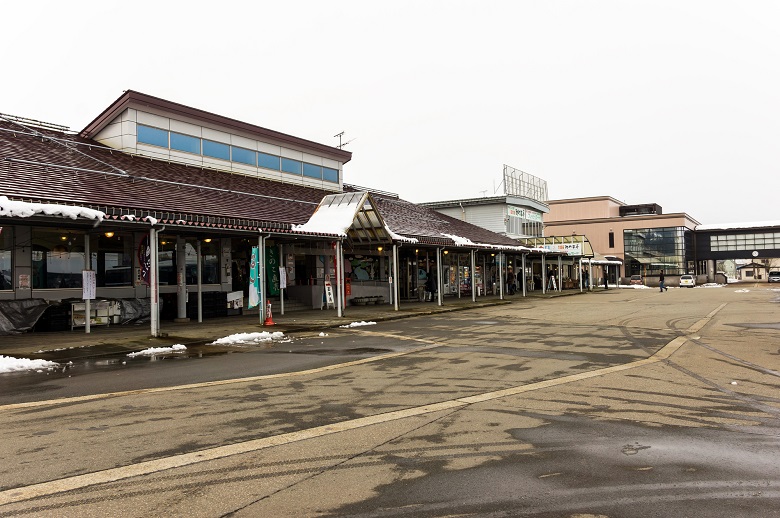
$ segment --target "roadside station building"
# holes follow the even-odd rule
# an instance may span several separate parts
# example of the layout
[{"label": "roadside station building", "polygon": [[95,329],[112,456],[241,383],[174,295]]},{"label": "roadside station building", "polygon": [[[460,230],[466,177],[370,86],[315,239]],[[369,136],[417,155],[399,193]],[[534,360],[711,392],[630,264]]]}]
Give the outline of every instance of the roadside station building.
[{"label": "roadside station building", "polygon": [[[246,310],[254,246],[259,250],[260,308],[272,301],[278,311],[321,307],[341,313],[348,303],[403,303],[421,300],[427,277],[434,277],[438,304],[446,297],[503,295],[502,272],[515,256],[539,261],[547,251],[523,246],[508,237],[401,199],[395,194],[343,184],[343,170],[352,153],[134,91],[126,91],[80,132],[19,117],[0,115],[0,321],[0,332],[69,328],[150,318],[153,336],[159,332],[160,319],[203,319]],[[97,299],[92,307],[82,300],[85,296]]]}]

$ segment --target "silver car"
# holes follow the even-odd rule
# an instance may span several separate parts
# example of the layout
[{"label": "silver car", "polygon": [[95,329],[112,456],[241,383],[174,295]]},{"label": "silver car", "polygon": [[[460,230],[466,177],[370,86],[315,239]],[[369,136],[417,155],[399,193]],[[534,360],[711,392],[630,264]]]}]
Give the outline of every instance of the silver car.
[{"label": "silver car", "polygon": [[770,271],[768,275],[768,282],[780,282],[780,271]]}]

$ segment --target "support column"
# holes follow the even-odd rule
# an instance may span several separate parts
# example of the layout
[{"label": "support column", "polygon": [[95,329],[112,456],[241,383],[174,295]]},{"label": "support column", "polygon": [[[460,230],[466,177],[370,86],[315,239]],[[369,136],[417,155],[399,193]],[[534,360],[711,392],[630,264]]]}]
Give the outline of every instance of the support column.
[{"label": "support column", "polygon": [[266,299],[267,301],[265,282],[265,239],[262,235],[258,235],[258,245],[259,257],[258,272],[259,300],[259,321],[260,325],[264,325],[266,310]]},{"label": "support column", "polygon": [[523,297],[527,297],[526,281],[527,283],[526,266],[526,258],[527,254],[523,253],[521,257],[522,257],[521,262],[522,260],[522,289]]},{"label": "support column", "polygon": [[496,259],[498,259],[497,270],[499,278],[498,280],[499,288],[499,299],[502,300],[504,299],[504,290],[505,268],[504,253],[500,251]]},{"label": "support column", "polygon": [[[283,315],[285,314],[284,301],[284,296],[286,288],[286,274],[285,277],[285,283],[283,286],[281,282],[282,278],[280,273],[280,314]],[[286,268],[286,261],[283,252],[283,245],[279,243],[278,247],[279,261],[279,267],[281,272],[281,268]]]},{"label": "support column", "polygon": [[152,227],[149,232],[150,262],[150,306],[151,337],[160,337],[159,298],[159,268],[158,245],[158,232]]},{"label": "support column", "polygon": [[546,256],[542,253],[541,260],[541,264],[542,276],[541,274],[542,280],[542,294],[546,294],[547,277],[546,266]]},{"label": "support column", "polygon": [[203,318],[202,305],[202,244],[199,238],[196,243],[197,263],[197,314],[198,322],[202,323]]},{"label": "support column", "polygon": [[337,296],[337,317],[341,318],[343,316],[344,302],[344,263],[342,249],[343,244],[340,239],[336,244],[335,254],[336,268]]},{"label": "support column", "polygon": [[437,247],[436,250],[437,272],[437,293],[438,305],[441,306],[442,304],[442,273],[441,248]]},{"label": "support column", "polygon": [[563,278],[562,271],[562,256],[558,255],[558,291],[561,292],[562,290],[562,282]]},{"label": "support column", "polygon": [[393,250],[392,254],[393,266],[393,288],[394,310],[399,312],[400,283],[399,280],[398,252],[398,247],[397,243],[393,243]]},{"label": "support column", "polygon": [[476,263],[475,250],[471,250],[470,255],[471,272],[470,273],[471,277],[472,295],[472,301],[476,303],[476,288],[475,267]]},{"label": "support column", "polygon": [[[90,237],[88,233],[85,233],[84,240],[84,270],[91,270],[90,249]],[[91,333],[91,300],[87,298],[84,299],[85,305],[85,334]]]},{"label": "support column", "polygon": [[580,292],[582,293],[583,291],[583,279],[582,262],[582,258],[580,258],[578,264],[578,275]]},{"label": "support column", "polygon": [[174,322],[188,322],[187,314],[186,310],[187,306],[186,265],[186,241],[180,236],[176,236],[176,244],[177,298],[177,317]]}]

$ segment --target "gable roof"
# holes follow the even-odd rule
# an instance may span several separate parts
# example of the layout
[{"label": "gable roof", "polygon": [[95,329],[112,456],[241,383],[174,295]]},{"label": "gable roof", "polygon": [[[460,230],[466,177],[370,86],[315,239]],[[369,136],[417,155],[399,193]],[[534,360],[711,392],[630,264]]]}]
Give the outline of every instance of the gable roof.
[{"label": "gable roof", "polygon": [[268,140],[291,147],[301,149],[345,163],[351,160],[352,153],[336,147],[329,146],[219,115],[209,112],[170,101],[132,90],[127,90],[79,133],[80,137],[90,139],[94,137],[105,127],[113,121],[128,108],[134,108],[186,119],[193,119],[210,126],[243,133],[248,133],[262,140]]}]

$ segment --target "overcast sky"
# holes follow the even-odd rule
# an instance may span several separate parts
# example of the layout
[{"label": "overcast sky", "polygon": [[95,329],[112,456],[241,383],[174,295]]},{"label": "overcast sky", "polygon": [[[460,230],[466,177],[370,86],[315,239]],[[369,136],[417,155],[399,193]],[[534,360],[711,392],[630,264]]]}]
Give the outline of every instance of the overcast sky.
[{"label": "overcast sky", "polygon": [[547,180],[550,199],[608,195],[630,204],[659,203],[666,213],[685,212],[703,224],[780,219],[777,202],[780,191],[780,1],[547,1],[323,1],[171,2],[143,0],[123,3],[46,0],[35,2],[7,2],[2,5],[0,112],[62,124],[79,131],[128,88],[335,147],[341,130],[354,158],[343,168],[346,182],[397,193],[415,202],[500,194],[503,163]]}]

